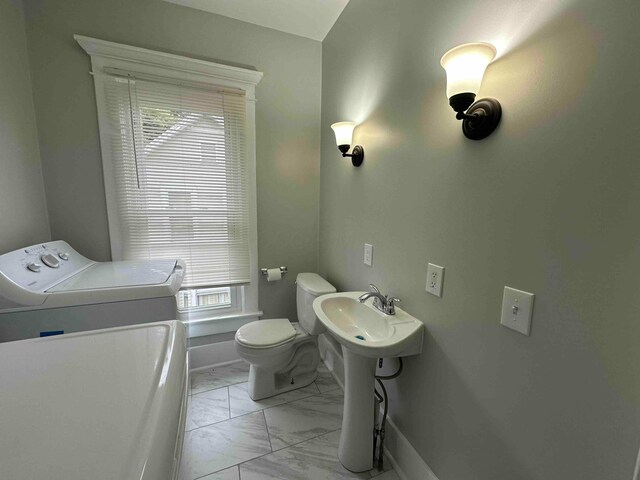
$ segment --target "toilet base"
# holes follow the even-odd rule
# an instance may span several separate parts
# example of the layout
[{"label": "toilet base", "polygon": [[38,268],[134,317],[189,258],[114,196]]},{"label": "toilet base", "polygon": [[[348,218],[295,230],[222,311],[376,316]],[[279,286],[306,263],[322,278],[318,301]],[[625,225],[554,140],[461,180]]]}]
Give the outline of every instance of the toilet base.
[{"label": "toilet base", "polygon": [[236,349],[240,357],[250,364],[250,371],[247,391],[251,399],[255,401],[271,397],[286,392],[307,386],[317,379],[317,370],[320,359],[317,336],[308,335],[297,323],[291,323],[297,333],[293,341],[267,348],[253,348],[236,341]]},{"label": "toilet base", "polygon": [[291,378],[287,373],[273,373],[267,372],[251,364],[250,369],[248,387],[248,393],[251,399],[256,401],[271,397],[276,395],[307,386],[314,382],[317,377],[317,368],[310,372],[302,373]]},{"label": "toilet base", "polygon": [[317,370],[320,358],[317,343],[317,337],[303,336],[299,337],[298,341],[294,343],[291,355],[285,365],[276,371],[265,369],[251,362],[248,386],[248,394],[254,401],[274,396],[289,391],[304,387],[312,383],[317,377]]}]

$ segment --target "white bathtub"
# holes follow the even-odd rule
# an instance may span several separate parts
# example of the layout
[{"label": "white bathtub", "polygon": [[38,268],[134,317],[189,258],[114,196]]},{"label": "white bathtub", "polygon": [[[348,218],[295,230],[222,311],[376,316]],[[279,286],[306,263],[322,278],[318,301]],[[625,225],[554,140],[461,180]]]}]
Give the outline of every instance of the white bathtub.
[{"label": "white bathtub", "polygon": [[186,330],[180,322],[169,321],[12,342],[0,344],[0,478],[16,480],[48,479],[53,480],[107,479],[168,480],[177,478],[181,452],[186,408],[188,373]]}]

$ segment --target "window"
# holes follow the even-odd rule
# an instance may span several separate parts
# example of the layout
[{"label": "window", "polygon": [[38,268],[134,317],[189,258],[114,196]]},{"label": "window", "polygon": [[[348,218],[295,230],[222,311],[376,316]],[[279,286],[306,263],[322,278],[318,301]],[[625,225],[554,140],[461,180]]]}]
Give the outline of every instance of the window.
[{"label": "window", "polygon": [[182,258],[187,264],[184,287],[208,287],[249,283],[249,221],[245,143],[245,96],[233,91],[199,89],[117,76],[105,75],[101,82],[104,93],[109,144],[115,154],[108,173],[114,178],[114,203],[116,210],[112,216],[118,229],[111,235],[120,259],[156,258]]},{"label": "window", "polygon": [[231,288],[227,287],[219,288],[184,289],[179,292],[178,297],[178,308],[180,312],[219,308],[230,308],[233,304],[231,298]]},{"label": "window", "polygon": [[112,252],[113,260],[151,258],[182,258],[187,266],[183,289],[178,295],[179,312],[196,312],[198,318],[232,311],[257,314],[257,246],[255,212],[255,149],[254,90],[261,73],[77,36],[77,40],[91,56],[96,90]]}]

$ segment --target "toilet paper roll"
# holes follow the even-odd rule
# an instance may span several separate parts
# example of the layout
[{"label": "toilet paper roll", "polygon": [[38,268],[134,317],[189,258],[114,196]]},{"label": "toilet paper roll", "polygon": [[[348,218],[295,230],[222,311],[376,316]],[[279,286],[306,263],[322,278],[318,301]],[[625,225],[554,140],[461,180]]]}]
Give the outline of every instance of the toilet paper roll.
[{"label": "toilet paper roll", "polygon": [[267,270],[267,281],[270,282],[277,281],[281,280],[282,276],[282,274],[280,268],[271,268]]}]

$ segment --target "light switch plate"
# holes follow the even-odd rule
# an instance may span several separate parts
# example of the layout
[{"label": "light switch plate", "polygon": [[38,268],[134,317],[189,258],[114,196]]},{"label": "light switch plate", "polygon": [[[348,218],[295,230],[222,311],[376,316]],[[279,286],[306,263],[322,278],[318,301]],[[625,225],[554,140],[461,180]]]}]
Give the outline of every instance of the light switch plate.
[{"label": "light switch plate", "polygon": [[365,242],[364,247],[364,258],[363,260],[365,265],[370,266],[372,266],[373,256],[373,246],[370,244],[366,244]]},{"label": "light switch plate", "polygon": [[505,286],[503,296],[501,320],[501,325],[514,330],[526,336],[530,335],[533,305],[535,295],[531,293],[526,292]]},{"label": "light switch plate", "polygon": [[444,267],[429,263],[428,266],[427,272],[426,291],[429,293],[438,297],[442,297],[443,283]]}]

